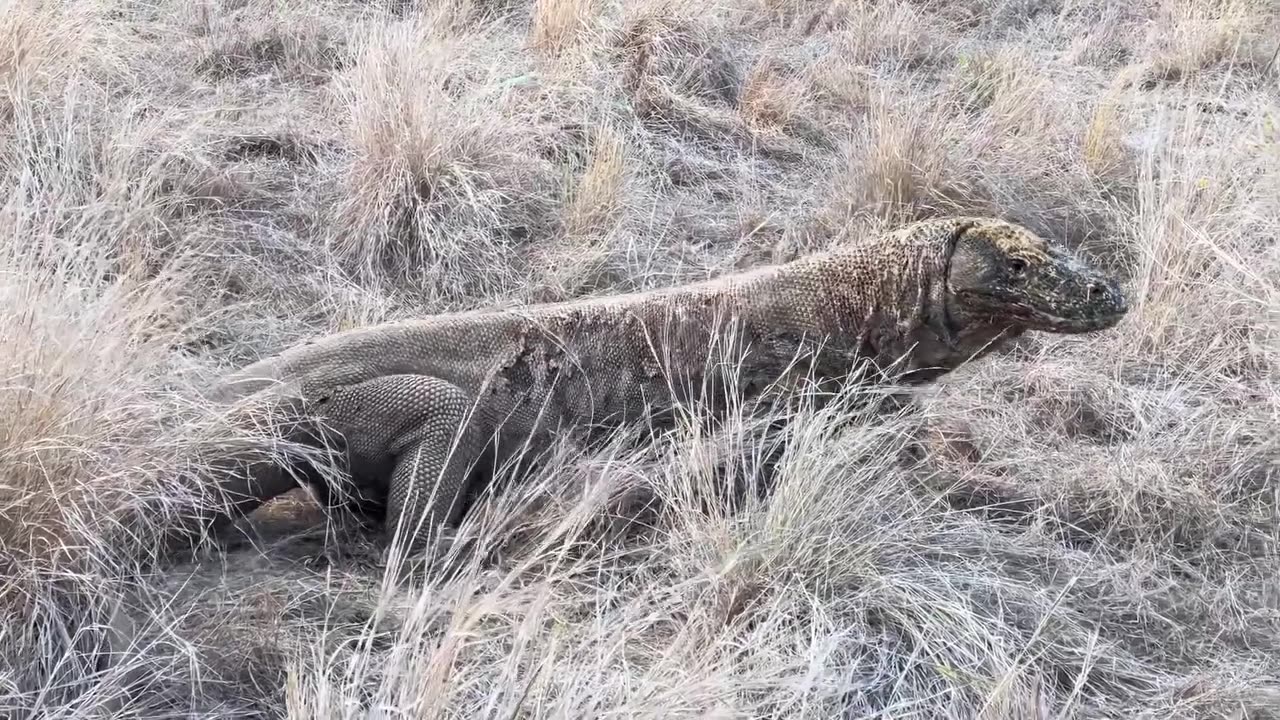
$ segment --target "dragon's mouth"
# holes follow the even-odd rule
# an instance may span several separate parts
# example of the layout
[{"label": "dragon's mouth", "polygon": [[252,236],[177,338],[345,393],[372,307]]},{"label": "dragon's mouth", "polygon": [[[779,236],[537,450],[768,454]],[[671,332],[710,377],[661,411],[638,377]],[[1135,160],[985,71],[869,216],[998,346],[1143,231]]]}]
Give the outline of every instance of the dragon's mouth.
[{"label": "dragon's mouth", "polygon": [[[1128,312],[1127,303],[1118,289],[1108,285],[1108,290],[1103,298],[1079,303],[1069,312],[1065,313],[1052,311],[1038,307],[1020,298],[1013,298],[1000,294],[971,290],[958,293],[966,307],[972,308],[976,317],[983,317],[988,324],[1014,326],[1028,329],[1067,334],[1087,333],[1108,329],[1116,325]],[[960,326],[948,310],[947,315],[948,325],[953,328]]]},{"label": "dragon's mouth", "polygon": [[1105,330],[1117,325],[1127,312],[1127,308],[1121,307],[1111,310],[1083,313],[1066,317],[1054,314],[1034,311],[1027,316],[1024,322],[1027,326],[1044,331],[1067,334],[1085,333]]}]

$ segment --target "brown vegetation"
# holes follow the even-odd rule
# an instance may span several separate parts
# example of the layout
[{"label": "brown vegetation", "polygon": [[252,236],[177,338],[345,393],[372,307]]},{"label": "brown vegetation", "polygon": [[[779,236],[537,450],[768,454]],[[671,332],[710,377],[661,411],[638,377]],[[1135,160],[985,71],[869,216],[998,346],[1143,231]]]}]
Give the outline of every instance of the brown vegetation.
[{"label": "brown vegetation", "polygon": [[[732,0],[707,6],[681,0],[319,1],[0,3],[0,569],[0,716],[293,717],[635,717],[1280,718],[1280,290],[1280,10],[1269,0],[1003,1]],[[785,442],[746,417],[583,453],[566,444],[532,482],[488,497],[464,528],[472,542],[414,585],[391,587],[372,565],[374,536],[355,528],[330,529],[303,494],[263,508],[245,541],[192,562],[152,566],[157,530],[193,496],[183,480],[209,456],[247,447],[200,394],[218,372],[319,332],[418,313],[655,287],[800,254],[907,220],[958,211],[1000,214],[1079,247],[1124,275],[1135,309],[1116,330],[1089,338],[1036,337],[922,390],[912,406],[885,418],[799,412]],[[722,488],[768,479],[772,492],[733,499]]]}]

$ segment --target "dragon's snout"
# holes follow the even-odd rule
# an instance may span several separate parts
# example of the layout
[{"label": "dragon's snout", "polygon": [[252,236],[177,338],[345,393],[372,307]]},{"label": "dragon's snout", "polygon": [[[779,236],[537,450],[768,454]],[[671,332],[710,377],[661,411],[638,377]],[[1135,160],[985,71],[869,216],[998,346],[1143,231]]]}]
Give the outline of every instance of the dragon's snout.
[{"label": "dragon's snout", "polygon": [[1107,278],[1089,281],[1085,286],[1085,304],[1092,307],[1099,316],[1105,318],[1111,318],[1116,321],[1123,317],[1129,311],[1128,300],[1118,280]]},{"label": "dragon's snout", "polygon": [[1063,271],[1056,276],[1061,280],[1045,288],[1041,316],[1048,329],[1060,332],[1089,332],[1107,329],[1117,324],[1129,311],[1128,299],[1118,280],[1082,264],[1072,258],[1063,264]]}]

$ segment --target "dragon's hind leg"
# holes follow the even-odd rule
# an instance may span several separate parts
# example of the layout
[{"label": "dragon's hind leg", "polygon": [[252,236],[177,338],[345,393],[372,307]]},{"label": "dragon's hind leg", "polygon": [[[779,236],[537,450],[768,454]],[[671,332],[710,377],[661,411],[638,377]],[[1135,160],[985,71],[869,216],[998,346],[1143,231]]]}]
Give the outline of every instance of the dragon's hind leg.
[{"label": "dragon's hind leg", "polygon": [[469,482],[487,447],[486,423],[478,416],[470,394],[446,380],[426,375],[404,374],[377,378],[345,389],[332,398],[331,416],[339,418],[355,462],[386,471],[385,531],[403,544],[407,555],[412,555],[432,541],[441,530],[456,523],[464,510]]}]

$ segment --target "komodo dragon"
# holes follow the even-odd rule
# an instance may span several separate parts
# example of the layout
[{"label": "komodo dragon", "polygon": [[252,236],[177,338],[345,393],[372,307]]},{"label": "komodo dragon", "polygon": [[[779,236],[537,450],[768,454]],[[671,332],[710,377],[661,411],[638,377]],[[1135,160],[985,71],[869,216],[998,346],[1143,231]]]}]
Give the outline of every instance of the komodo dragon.
[{"label": "komodo dragon", "polygon": [[[1118,283],[1020,226],[993,218],[953,217],[922,221],[834,251],[679,287],[511,309],[461,312],[346,331],[293,347],[231,375],[220,389],[226,401],[253,395],[300,419],[285,436],[310,444],[327,431],[337,440],[353,485],[373,498],[385,516],[387,532],[406,532],[412,547],[424,537],[421,531],[452,525],[462,513],[466,491],[489,481],[488,471],[522,451],[543,447],[558,429],[591,425],[608,428],[666,411],[709,390],[753,397],[771,383],[805,377],[836,382],[872,378],[910,384],[929,381],[1027,330],[1080,334],[1112,327],[1128,310]],[[234,513],[247,513],[298,484],[280,466],[261,464],[221,486]],[[723,379],[709,360],[715,346],[736,351],[733,379]],[[211,512],[201,523],[226,524],[232,516]]]}]

